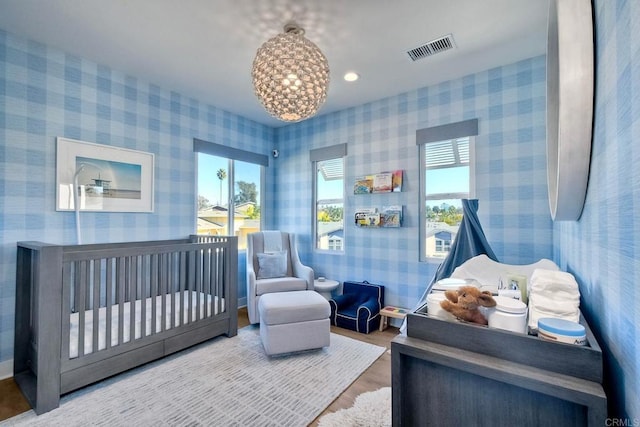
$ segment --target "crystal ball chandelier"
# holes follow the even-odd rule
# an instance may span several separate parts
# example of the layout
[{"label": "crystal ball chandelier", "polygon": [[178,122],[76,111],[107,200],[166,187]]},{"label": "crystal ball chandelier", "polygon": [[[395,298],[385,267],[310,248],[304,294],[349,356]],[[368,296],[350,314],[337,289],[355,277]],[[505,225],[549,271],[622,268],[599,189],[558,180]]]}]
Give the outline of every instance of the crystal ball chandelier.
[{"label": "crystal ball chandelier", "polygon": [[304,37],[304,30],[294,23],[288,23],[284,28],[284,32],[270,39],[259,48],[253,63],[252,76],[255,94],[269,114],[283,121],[290,122],[297,122],[315,115],[326,99],[329,82],[329,67],[327,59],[316,45]]}]

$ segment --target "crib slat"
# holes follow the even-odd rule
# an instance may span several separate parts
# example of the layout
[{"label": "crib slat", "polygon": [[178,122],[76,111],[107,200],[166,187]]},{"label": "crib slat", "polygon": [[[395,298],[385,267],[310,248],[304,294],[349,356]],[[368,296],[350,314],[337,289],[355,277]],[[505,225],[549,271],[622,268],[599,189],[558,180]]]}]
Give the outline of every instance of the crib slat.
[{"label": "crib slat", "polygon": [[[175,267],[174,265],[175,253],[170,253],[172,254],[168,254],[168,270],[167,274],[168,278],[168,282],[171,293],[170,326],[172,329],[176,327],[176,316],[182,315],[180,309],[176,307],[176,293],[174,275]],[[178,324],[181,324],[181,321],[178,321]]]},{"label": "crib slat", "polygon": [[[210,276],[212,267],[211,258],[211,250],[209,249],[204,250],[205,258],[204,269],[202,278],[203,280],[203,285],[202,290],[204,297],[202,314],[202,318],[210,317],[210,306],[208,302],[207,295],[211,295],[211,283]],[[198,302],[198,306],[200,306],[200,302]]]},{"label": "crib slat", "polygon": [[165,295],[165,301],[167,312],[164,318],[165,320],[165,327],[168,331],[171,327],[171,315],[174,311],[173,307],[170,306],[172,300],[170,275],[171,257],[168,252],[165,256],[165,267],[163,271],[164,275]]},{"label": "crib slat", "polygon": [[151,269],[150,273],[151,281],[151,308],[152,313],[151,318],[151,335],[156,334],[157,330],[157,323],[156,325],[157,313],[156,304],[158,292],[158,282],[157,278],[158,276],[157,272],[158,266],[158,254],[152,254],[151,257]]},{"label": "crib slat", "polygon": [[96,353],[99,349],[99,334],[100,302],[101,284],[100,277],[102,262],[100,259],[95,259],[91,261],[93,269],[93,302],[92,304],[93,322],[92,331],[93,329],[92,344],[92,352]]},{"label": "crib slat", "polygon": [[182,262],[181,271],[182,269],[182,274],[180,282],[180,320],[181,324],[186,324],[185,315],[185,311],[188,305],[189,287],[190,273],[188,267],[190,260],[190,253],[186,251],[181,252]]},{"label": "crib slat", "polygon": [[[197,253],[196,263],[197,265],[196,270],[197,274],[196,279],[195,310],[195,319],[196,321],[200,319],[200,294],[202,289],[203,281],[203,269],[205,263],[203,257],[205,254],[205,250],[198,250]],[[193,320],[190,312],[190,320]]]},{"label": "crib slat", "polygon": [[192,292],[196,289],[196,285],[198,278],[198,270],[200,265],[200,261],[198,257],[199,253],[194,250],[190,252],[193,259],[193,265],[191,279],[189,283],[189,290],[187,303],[188,311],[188,322],[192,321],[191,320],[191,315],[193,308],[193,303]]},{"label": "crib slat", "polygon": [[159,279],[160,283],[159,283],[161,295],[161,324],[160,331],[164,331],[166,328],[166,277],[165,273],[166,257],[164,253],[160,255],[160,268],[159,272],[160,276]]},{"label": "crib slat", "polygon": [[75,286],[76,291],[75,300],[75,308],[78,315],[78,357],[84,356],[85,326],[85,315],[86,311],[85,302],[86,295],[85,294],[85,285],[87,277],[86,270],[86,261],[81,261],[76,263]]},{"label": "crib slat", "polygon": [[167,302],[167,312],[168,316],[167,321],[167,329],[172,329],[175,325],[175,298],[172,279],[172,254],[168,253],[166,256],[166,265],[165,269]]},{"label": "crib slat", "polygon": [[135,333],[136,319],[136,300],[137,280],[136,257],[132,256],[126,257],[127,263],[127,269],[128,271],[127,278],[129,294],[129,308],[130,306],[129,315],[129,332],[130,342],[134,341],[136,337]]},{"label": "crib slat", "polygon": [[222,287],[224,276],[223,277],[224,271],[223,267],[224,257],[226,251],[219,249],[216,254],[216,265],[217,263],[215,282],[216,280],[216,289],[215,293],[216,297],[216,313],[221,314],[223,309],[222,304],[223,291]]},{"label": "crib slat", "polygon": [[146,309],[147,303],[147,290],[149,285],[148,281],[149,279],[148,274],[147,263],[148,257],[144,254],[141,258],[141,273],[140,277],[141,283],[141,323],[140,328],[141,338],[146,337],[146,319],[147,313]]},{"label": "crib slat", "polygon": [[120,345],[124,343],[124,310],[123,310],[125,299],[125,277],[126,273],[125,262],[125,257],[118,257],[116,263],[116,292],[118,312],[118,328],[117,345]]},{"label": "crib slat", "polygon": [[217,276],[219,268],[218,261],[218,249],[212,250],[211,259],[212,266],[210,274],[211,289],[210,294],[212,299],[211,303],[212,309],[211,315],[214,316],[218,312],[217,303],[217,297],[218,293],[217,286]]},{"label": "crib slat", "polygon": [[113,287],[113,258],[106,258],[105,261],[105,281],[106,279],[105,288],[105,305],[106,309],[105,330],[105,349],[111,348],[112,336],[112,309]]},{"label": "crib slat", "polygon": [[175,295],[175,300],[173,305],[175,312],[176,326],[180,326],[183,324],[183,320],[181,316],[183,315],[182,309],[181,290],[180,291],[181,283],[181,251],[177,251],[172,255],[173,261],[172,284],[172,291]]},{"label": "crib slat", "polygon": [[185,295],[187,275],[186,269],[187,255],[186,251],[180,251],[179,256],[180,257],[179,276],[178,286],[177,286],[179,293],[179,298],[180,314],[179,318],[180,320],[180,324],[184,324],[184,317]]}]

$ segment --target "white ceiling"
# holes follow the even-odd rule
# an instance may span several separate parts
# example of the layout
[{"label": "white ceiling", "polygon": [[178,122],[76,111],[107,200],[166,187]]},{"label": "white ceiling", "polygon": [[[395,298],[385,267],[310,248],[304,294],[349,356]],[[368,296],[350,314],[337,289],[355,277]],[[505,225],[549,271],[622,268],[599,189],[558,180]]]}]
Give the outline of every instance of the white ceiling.
[{"label": "white ceiling", "polygon": [[[318,114],[328,113],[545,53],[548,0],[218,0],[0,0],[0,28],[83,57],[223,109],[271,126],[286,124],[270,117],[254,97],[250,71],[255,52],[263,42],[280,32],[287,21],[294,20],[306,30],[306,37],[318,45],[327,57],[332,72],[327,101]],[[448,34],[453,34],[456,48],[415,62],[410,60],[406,51]],[[356,83],[347,83],[341,77],[351,69],[362,76]]]}]

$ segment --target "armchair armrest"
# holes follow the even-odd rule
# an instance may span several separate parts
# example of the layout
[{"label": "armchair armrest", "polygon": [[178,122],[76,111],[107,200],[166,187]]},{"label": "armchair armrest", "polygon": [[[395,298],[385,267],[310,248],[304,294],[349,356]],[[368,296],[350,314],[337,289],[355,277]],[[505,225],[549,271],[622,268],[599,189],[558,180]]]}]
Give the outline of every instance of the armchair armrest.
[{"label": "armchair armrest", "polygon": [[292,234],[290,237],[289,243],[290,249],[290,257],[292,264],[292,272],[294,276],[305,280],[307,284],[306,289],[309,290],[314,290],[314,272],[312,268],[303,264],[300,260],[296,244],[296,241]]},{"label": "armchair armrest", "polygon": [[257,276],[254,270],[253,263],[248,261],[246,264],[246,272],[245,276],[246,278],[247,300],[247,309],[249,318],[252,323],[258,321],[253,319],[258,319],[257,304],[248,303],[256,298],[257,289],[256,278]]},{"label": "armchair armrest", "polygon": [[335,296],[329,300],[329,302],[335,304],[336,309],[339,309],[343,307],[348,306],[354,303],[355,301],[356,296],[352,294],[342,294],[344,295],[339,295]]},{"label": "armchair armrest", "polygon": [[299,261],[293,262],[293,274],[297,277],[303,279],[307,282],[307,290],[314,290],[314,272],[312,268],[304,265]]},{"label": "armchair armrest", "polygon": [[256,279],[256,274],[251,263],[248,263],[246,267],[246,280],[248,288],[249,289],[253,289],[255,292],[256,283],[255,285]]},{"label": "armchair armrest", "polygon": [[[381,308],[376,297],[371,297],[359,305],[358,310],[358,319],[361,315],[369,318],[375,316],[379,312]],[[361,311],[367,311],[366,313]]]}]

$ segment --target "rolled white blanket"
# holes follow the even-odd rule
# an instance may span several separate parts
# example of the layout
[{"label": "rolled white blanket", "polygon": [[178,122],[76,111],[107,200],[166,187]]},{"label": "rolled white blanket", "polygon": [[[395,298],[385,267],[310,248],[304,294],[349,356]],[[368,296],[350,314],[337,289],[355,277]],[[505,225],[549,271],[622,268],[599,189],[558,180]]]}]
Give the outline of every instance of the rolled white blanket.
[{"label": "rolled white blanket", "polygon": [[563,319],[575,322],[579,322],[580,316],[580,294],[577,282],[572,274],[566,272],[541,269],[536,269],[533,273],[528,285],[529,297],[529,318],[528,322],[529,328],[532,332],[537,332],[538,319],[546,317],[550,317]]}]

